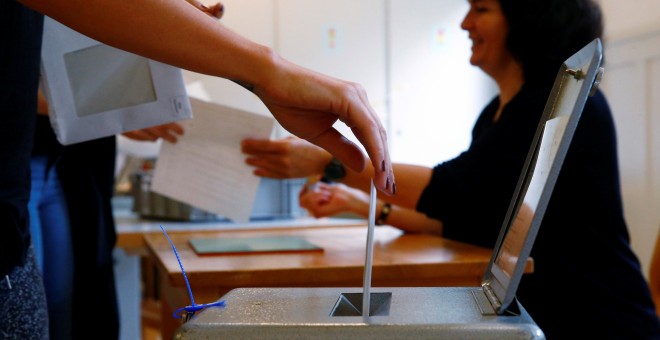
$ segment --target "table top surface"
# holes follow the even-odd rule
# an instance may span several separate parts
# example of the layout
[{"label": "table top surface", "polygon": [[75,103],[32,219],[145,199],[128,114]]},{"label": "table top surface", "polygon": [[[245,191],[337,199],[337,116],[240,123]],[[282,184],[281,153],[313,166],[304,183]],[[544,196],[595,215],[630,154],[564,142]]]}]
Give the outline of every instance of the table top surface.
[{"label": "table top surface", "polygon": [[151,234],[163,235],[159,226],[163,226],[171,235],[181,232],[210,232],[232,230],[241,230],[289,228],[299,228],[333,226],[349,226],[364,225],[365,219],[349,218],[316,218],[309,216],[302,216],[294,218],[265,219],[243,223],[236,223],[225,220],[183,221],[150,219],[142,218],[133,212],[125,211],[115,212],[115,219],[117,234],[117,247],[130,252],[142,253],[146,247],[143,236]]},{"label": "table top surface", "polygon": [[[176,232],[169,233],[178,253],[192,287],[219,287],[334,286],[350,283],[362,285],[365,261],[367,228],[366,224],[336,226],[318,225],[307,227],[274,227],[265,229]],[[483,276],[492,254],[492,250],[431,235],[421,234],[406,234],[392,226],[380,226],[375,228],[372,278],[373,282],[386,282],[405,277],[425,278],[429,279],[473,276],[478,277]],[[263,237],[270,236],[298,236],[323,248],[319,251],[209,255],[198,255],[189,243],[190,239],[219,237],[224,238]],[[165,272],[173,286],[184,286],[185,282],[176,257],[165,235],[161,233],[151,233],[144,236],[147,248],[159,267]],[[532,263],[530,258],[527,272],[531,271]]]}]

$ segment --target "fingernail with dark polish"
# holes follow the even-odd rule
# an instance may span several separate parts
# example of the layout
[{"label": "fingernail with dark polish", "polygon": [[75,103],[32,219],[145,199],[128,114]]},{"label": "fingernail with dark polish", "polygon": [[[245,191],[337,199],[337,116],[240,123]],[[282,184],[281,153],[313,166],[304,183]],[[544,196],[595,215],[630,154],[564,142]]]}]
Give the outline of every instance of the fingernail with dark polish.
[{"label": "fingernail with dark polish", "polygon": [[396,184],[394,183],[393,182],[392,189],[393,194],[396,194]]},{"label": "fingernail with dark polish", "polygon": [[381,171],[385,172],[383,171],[385,171],[385,167],[386,165],[384,159],[381,163]]}]

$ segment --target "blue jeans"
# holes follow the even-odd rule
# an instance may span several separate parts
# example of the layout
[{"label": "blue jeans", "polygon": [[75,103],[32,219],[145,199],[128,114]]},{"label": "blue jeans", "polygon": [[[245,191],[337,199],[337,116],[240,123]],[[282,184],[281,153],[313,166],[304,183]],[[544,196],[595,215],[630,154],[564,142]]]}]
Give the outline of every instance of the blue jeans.
[{"label": "blue jeans", "polygon": [[29,205],[30,217],[30,229],[40,271],[42,273],[46,295],[49,315],[50,339],[71,339],[73,279],[73,253],[71,231],[67,206],[61,184],[54,165],[48,166],[48,156],[33,156],[31,161],[32,187]]}]

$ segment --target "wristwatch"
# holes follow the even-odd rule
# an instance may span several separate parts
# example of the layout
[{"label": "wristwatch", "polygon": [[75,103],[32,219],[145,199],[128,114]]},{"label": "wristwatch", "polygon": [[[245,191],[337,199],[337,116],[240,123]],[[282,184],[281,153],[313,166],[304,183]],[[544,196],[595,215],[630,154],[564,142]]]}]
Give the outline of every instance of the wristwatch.
[{"label": "wristwatch", "polygon": [[339,180],[345,177],[346,171],[342,162],[337,159],[333,157],[331,161],[326,166],[321,180],[325,182],[331,182]]},{"label": "wristwatch", "polygon": [[390,203],[385,203],[382,208],[380,215],[378,217],[375,222],[376,225],[384,225],[388,217],[392,210],[391,205]]}]

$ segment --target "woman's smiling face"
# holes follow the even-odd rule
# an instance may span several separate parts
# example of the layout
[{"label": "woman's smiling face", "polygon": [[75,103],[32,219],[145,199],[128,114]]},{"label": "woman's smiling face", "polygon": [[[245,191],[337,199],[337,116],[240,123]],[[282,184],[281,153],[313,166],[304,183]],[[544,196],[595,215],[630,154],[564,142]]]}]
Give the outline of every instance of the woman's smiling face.
[{"label": "woman's smiling face", "polygon": [[508,33],[508,23],[501,9],[499,0],[469,0],[470,8],[461,24],[461,28],[467,31],[472,42],[472,55],[470,59],[471,64],[479,67],[489,75],[493,75],[501,66],[511,62],[513,58],[506,46],[506,41]]}]

